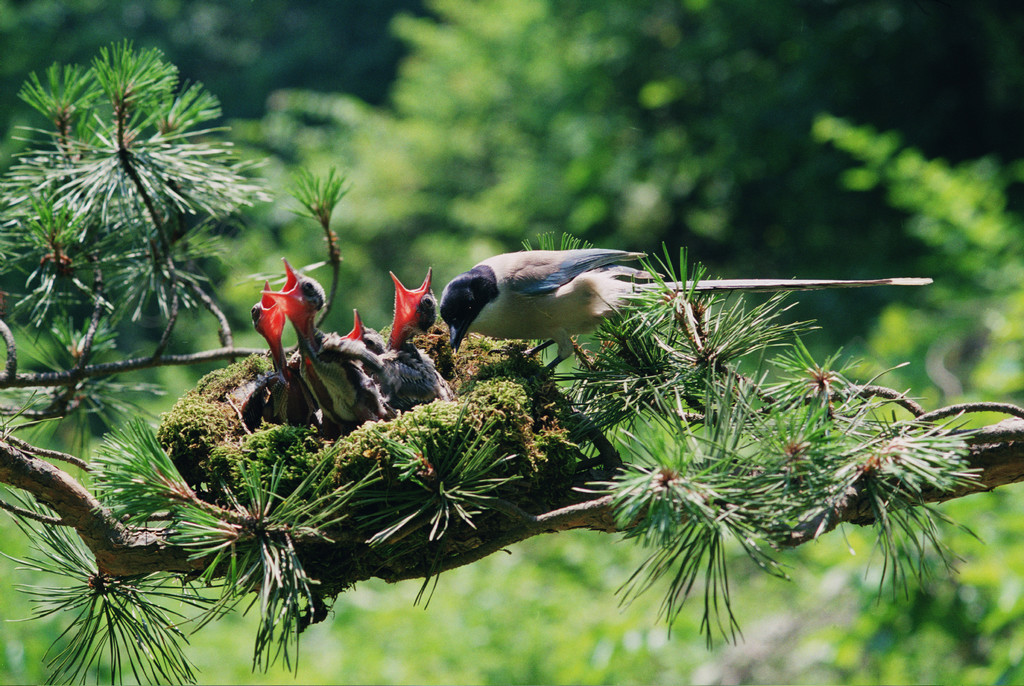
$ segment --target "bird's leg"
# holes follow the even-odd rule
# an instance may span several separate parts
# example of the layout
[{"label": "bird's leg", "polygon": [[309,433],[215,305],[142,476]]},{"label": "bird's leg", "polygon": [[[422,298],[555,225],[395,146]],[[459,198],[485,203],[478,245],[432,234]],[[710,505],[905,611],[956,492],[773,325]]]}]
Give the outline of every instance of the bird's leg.
[{"label": "bird's leg", "polygon": [[555,343],[555,339],[550,339],[534,347],[524,351],[524,356],[528,357],[537,354],[548,347]]},{"label": "bird's leg", "polygon": [[[524,356],[529,357],[536,355],[553,344],[557,343],[555,339],[550,339],[542,343],[523,352]],[[544,369],[548,371],[552,371],[566,358],[556,354],[556,357],[550,362],[544,366]],[[559,346],[560,351],[563,346]]]}]

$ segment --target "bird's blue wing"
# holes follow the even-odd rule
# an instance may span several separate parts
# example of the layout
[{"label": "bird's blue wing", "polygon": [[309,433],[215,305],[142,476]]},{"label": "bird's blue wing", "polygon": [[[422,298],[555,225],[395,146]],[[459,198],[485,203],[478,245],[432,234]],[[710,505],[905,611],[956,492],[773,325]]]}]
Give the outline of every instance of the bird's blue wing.
[{"label": "bird's blue wing", "polygon": [[521,266],[515,270],[515,276],[509,280],[512,290],[527,295],[542,295],[554,291],[583,273],[628,259],[635,259],[643,254],[611,249],[577,249],[561,251],[526,251],[514,254],[521,260]]}]

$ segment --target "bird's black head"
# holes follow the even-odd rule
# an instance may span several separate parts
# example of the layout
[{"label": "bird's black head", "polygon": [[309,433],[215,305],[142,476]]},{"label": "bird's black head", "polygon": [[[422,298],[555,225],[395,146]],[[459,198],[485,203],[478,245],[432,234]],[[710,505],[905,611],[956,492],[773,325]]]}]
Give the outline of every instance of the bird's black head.
[{"label": "bird's black head", "polygon": [[453,349],[457,350],[473,322],[485,306],[498,297],[499,291],[495,271],[486,265],[478,265],[471,270],[455,277],[446,287],[442,295],[440,306],[441,317],[450,328],[450,341]]}]

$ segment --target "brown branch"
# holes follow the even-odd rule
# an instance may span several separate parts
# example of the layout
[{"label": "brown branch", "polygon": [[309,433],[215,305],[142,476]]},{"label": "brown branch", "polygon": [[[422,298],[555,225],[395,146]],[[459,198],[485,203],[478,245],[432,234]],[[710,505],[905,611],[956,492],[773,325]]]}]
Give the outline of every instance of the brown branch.
[{"label": "brown branch", "polygon": [[188,552],[178,547],[169,546],[156,530],[130,529],[114,519],[92,494],[71,476],[48,462],[29,455],[5,440],[0,440],[0,482],[26,491],[57,514],[62,524],[74,528],[82,540],[95,555],[99,569],[104,573],[116,576],[126,576],[160,571],[175,572],[190,572],[202,567],[202,562],[189,560]]},{"label": "brown branch", "polygon": [[[519,525],[486,541],[479,546],[458,555],[447,558],[429,571],[432,575],[470,564],[512,545],[537,535],[582,528],[613,533],[619,530],[615,523],[611,496],[603,496],[598,498],[535,516],[526,512],[513,503],[501,500],[491,503],[495,508],[513,517]],[[423,570],[417,566],[394,573],[384,573],[379,576],[389,582],[424,577]]]},{"label": "brown branch", "polygon": [[[1024,419],[1015,417],[971,433],[966,437],[970,448],[966,458],[968,468],[977,470],[976,478],[967,483],[949,491],[932,490],[924,495],[924,502],[939,503],[977,493],[990,491],[1000,486],[1024,481]],[[859,488],[853,487],[837,502],[827,510],[797,527],[782,541],[782,545],[788,547],[800,545],[834,529],[839,523],[848,522],[865,526],[874,522],[874,516],[867,498],[863,497]]]},{"label": "brown branch", "polygon": [[891,400],[905,409],[915,416],[920,418],[925,412],[922,406],[910,398],[906,394],[886,387],[875,385],[867,385],[859,387],[857,395],[864,398],[879,397]]},{"label": "brown branch", "polygon": [[86,366],[78,371],[47,372],[18,374],[12,379],[4,379],[0,384],[0,388],[22,388],[64,386],[71,385],[84,378],[90,378],[162,366],[179,366],[203,363],[212,361],[229,360],[266,352],[262,349],[224,347],[191,354],[152,356]]},{"label": "brown branch", "polygon": [[[28,492],[59,516],[44,523],[72,526],[94,554],[104,573],[123,576],[157,571],[192,572],[202,567],[202,560],[188,560],[188,552],[167,545],[160,529],[128,528],[113,518],[81,484],[53,465],[28,453],[65,458],[72,457],[41,451],[9,437],[0,440],[0,481]],[[629,528],[617,524],[611,495],[599,495],[537,515],[527,511],[522,504],[498,498],[489,502],[495,515],[475,532],[473,540],[455,544],[458,551],[439,560],[400,567],[383,566],[370,574],[389,581],[420,578],[470,564],[533,536],[581,528],[616,534]],[[967,467],[977,470],[977,479],[950,491],[925,493],[925,502],[941,502],[1024,480],[1024,419],[1015,417],[965,435],[968,444]],[[862,525],[873,523],[873,512],[869,501],[855,485],[835,502],[793,530],[775,538],[777,546],[792,547],[811,541],[846,522]],[[348,540],[349,544],[365,546],[365,542]],[[319,538],[310,545],[323,546]]]},{"label": "brown branch", "polygon": [[26,442],[13,436],[8,436],[3,439],[23,451],[42,457],[64,461],[86,471],[89,471],[89,465],[83,460],[77,457],[59,451],[40,448]]},{"label": "brown branch", "polygon": [[976,402],[952,405],[922,414],[917,417],[920,421],[933,421],[966,413],[985,412],[993,412],[1007,414],[1019,418],[1024,418],[1024,408],[1010,403],[994,402]]},{"label": "brown branch", "polygon": [[[435,574],[472,563],[509,546],[539,534],[582,528],[613,533],[622,531],[615,521],[611,495],[597,498],[540,515],[531,515],[515,503],[499,500],[491,502],[491,507],[511,517],[515,523],[513,527],[487,540],[476,548],[444,560],[430,572]],[[970,447],[967,459],[968,467],[979,471],[976,480],[951,491],[935,491],[925,494],[925,502],[935,503],[988,491],[1000,486],[1024,481],[1024,419],[1013,418],[975,432],[967,439]],[[857,487],[853,487],[831,506],[777,540],[782,547],[796,547],[831,531],[844,522],[865,526],[874,522],[870,504]],[[395,573],[381,574],[385,580],[394,581],[423,577],[423,569],[411,568]]]}]

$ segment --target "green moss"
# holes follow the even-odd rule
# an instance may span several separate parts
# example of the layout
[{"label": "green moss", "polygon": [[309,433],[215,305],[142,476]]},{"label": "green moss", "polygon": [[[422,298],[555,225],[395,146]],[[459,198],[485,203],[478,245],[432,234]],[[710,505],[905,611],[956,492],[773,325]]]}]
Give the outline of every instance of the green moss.
[{"label": "green moss", "polygon": [[211,407],[211,403],[191,390],[177,402],[170,412],[165,414],[158,431],[158,439],[187,483],[196,488],[206,481],[206,463],[212,451],[231,435],[231,417],[219,407]]},{"label": "green moss", "polygon": [[389,441],[436,450],[443,450],[485,429],[496,443],[499,455],[515,454],[524,464],[519,466],[526,476],[531,470],[532,425],[530,400],[521,385],[509,380],[495,379],[478,385],[464,400],[466,408],[462,409],[462,402],[437,402],[417,407],[392,421],[365,424],[340,441],[337,447],[337,470],[339,483],[361,479],[375,466],[380,466],[387,478],[390,464]]},{"label": "green moss", "polygon": [[256,379],[259,375],[272,369],[272,364],[266,355],[253,355],[220,369],[212,371],[200,379],[194,391],[204,397],[211,399],[221,399],[247,382]]},{"label": "green moss", "polygon": [[577,462],[581,457],[582,453],[579,445],[570,440],[568,431],[564,429],[541,431],[535,438],[535,465],[537,481],[545,490],[543,500],[558,500],[571,486]]},{"label": "green moss", "polygon": [[244,402],[246,388],[251,392],[258,377],[272,368],[266,356],[255,355],[203,376],[193,390],[188,391],[163,417],[157,435],[161,445],[171,458],[186,482],[203,492],[216,483],[209,479],[210,468],[209,461],[214,450],[225,445],[236,445],[247,433],[236,411]]},{"label": "green moss", "polygon": [[228,444],[220,446],[211,451],[207,466],[208,473],[213,482],[226,484],[236,495],[241,495],[241,465],[245,465],[249,471],[260,474],[261,482],[266,484],[275,467],[281,472],[278,491],[281,496],[292,492],[319,462],[324,443],[313,428],[276,425],[267,425],[267,427],[244,437],[239,446]]},{"label": "green moss", "polygon": [[546,486],[549,490],[568,487],[574,464],[581,456],[578,446],[568,439],[568,433],[560,427],[539,430],[534,417],[535,399],[531,398],[522,380],[495,377],[474,384],[462,401],[433,403],[415,408],[390,422],[367,423],[342,439],[335,446],[337,485],[360,480],[376,467],[380,468],[385,481],[394,481],[390,441],[412,446],[422,451],[426,460],[434,460],[445,451],[465,440],[472,441],[482,430],[494,444],[496,457],[515,456],[505,473],[521,477],[515,489],[529,488],[539,480],[554,478],[555,482]]},{"label": "green moss", "polygon": [[474,385],[473,389],[466,397],[468,416],[472,418],[473,430],[478,431],[485,429],[494,442],[500,455],[516,455],[513,463],[519,475],[531,480],[534,475],[536,458],[533,435],[532,403],[523,385],[515,380],[494,378]]},{"label": "green moss", "polygon": [[[523,357],[524,344],[517,342],[501,341],[477,335],[469,335],[463,341],[458,354],[452,354],[449,346],[445,343],[443,347],[447,349],[447,354],[451,355],[453,370],[450,380],[452,387],[461,395],[473,381],[478,378],[482,369],[496,363],[500,363],[503,359],[509,356]],[[443,329],[447,334],[447,327]]]},{"label": "green moss", "polygon": [[533,502],[564,503],[577,462],[583,455],[566,428],[574,425],[571,408],[546,369],[533,357],[524,356],[523,345],[472,337],[467,351],[475,362],[465,366],[461,353],[453,360],[442,331],[433,330],[419,339],[435,345],[429,352],[449,351],[448,363],[475,368],[476,376],[463,384],[460,400],[422,405],[388,422],[369,422],[333,443],[320,438],[314,429],[267,424],[249,434],[237,414],[255,380],[271,368],[265,356],[254,356],[207,375],[165,415],[158,436],[187,481],[213,500],[223,500],[223,485],[240,495],[241,464],[267,477],[276,465],[283,470],[280,493],[290,492],[322,457],[333,458],[335,467],[329,483],[335,486],[358,482],[378,468],[384,485],[397,483],[402,467],[396,466],[395,443],[411,447],[431,464],[453,459],[452,447],[473,442],[483,431],[494,447],[495,458],[511,457],[494,476],[517,476],[507,487],[507,497],[523,496]]},{"label": "green moss", "polygon": [[430,404],[419,406],[389,422],[372,422],[364,424],[347,436],[339,440],[333,450],[336,457],[336,483],[341,484],[359,481],[376,467],[380,467],[387,478],[391,475],[390,465],[391,459],[388,442],[393,441],[408,445],[423,445],[431,442],[442,443],[456,440],[455,429],[460,412],[459,403],[438,401]]}]

